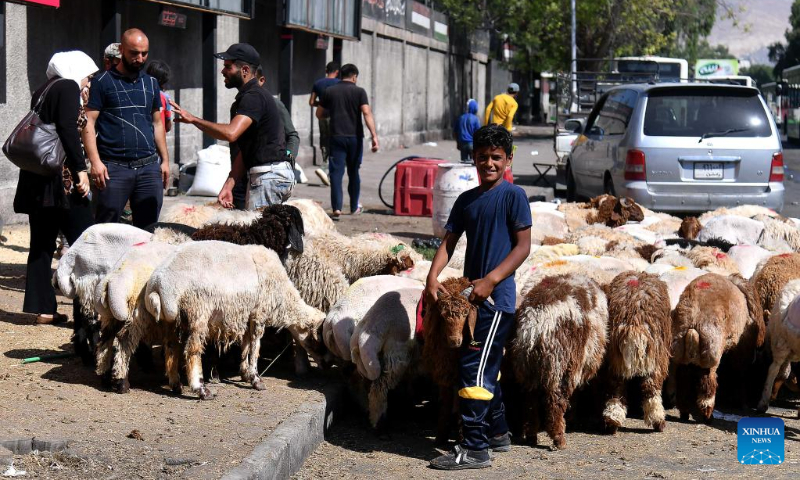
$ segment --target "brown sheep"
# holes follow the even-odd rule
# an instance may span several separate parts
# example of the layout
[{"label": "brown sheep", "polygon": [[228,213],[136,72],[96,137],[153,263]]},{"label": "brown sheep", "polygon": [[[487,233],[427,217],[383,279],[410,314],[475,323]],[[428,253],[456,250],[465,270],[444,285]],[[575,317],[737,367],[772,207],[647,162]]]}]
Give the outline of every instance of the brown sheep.
[{"label": "brown sheep", "polygon": [[624,225],[629,221],[642,221],[644,218],[644,213],[639,205],[630,197],[623,197],[619,198],[606,194],[594,198],[590,200],[590,205],[597,210],[597,214],[590,216],[588,220],[589,223],[602,223],[612,228]]},{"label": "brown sheep", "polygon": [[769,315],[778,299],[783,288],[790,280],[800,278],[800,254],[794,253],[788,253],[771,257],[766,262],[761,269],[756,272],[751,281],[754,286],[763,311],[763,322],[768,325],[769,321]]},{"label": "brown sheep", "polygon": [[[673,313],[673,334],[672,349],[676,370],[677,405],[682,420],[688,420],[690,412],[697,420],[711,422],[717,388],[717,372],[724,353],[731,364],[746,368],[751,364],[756,348],[763,344],[765,331],[761,309],[750,284],[739,275],[733,275],[728,278],[710,272],[695,279],[685,288]],[[740,387],[736,393],[743,405],[745,392]]]},{"label": "brown sheep", "polygon": [[566,447],[564,415],[574,391],[595,376],[602,363],[605,352],[608,313],[606,297],[598,283],[583,275],[575,273],[546,277],[528,292],[517,312],[517,331],[510,350],[516,378],[526,396],[527,415],[523,429],[528,440],[537,445],[540,420],[544,416],[544,428],[553,441],[555,448],[562,449]]},{"label": "brown sheep", "polygon": [[680,227],[678,231],[678,235],[682,238],[690,240],[695,240],[702,227],[699,221],[696,217],[691,216],[685,218],[681,223]]},{"label": "brown sheep", "polygon": [[455,394],[459,371],[460,348],[464,341],[471,341],[477,319],[477,307],[460,294],[471,284],[468,279],[461,277],[448,279],[441,283],[448,294],[440,293],[436,304],[427,306],[426,313],[423,321],[424,335],[424,343],[422,351],[422,361],[424,367],[439,388],[439,411],[436,440],[438,444],[445,444],[449,438],[450,422],[457,398]]},{"label": "brown sheep", "polygon": [[607,429],[613,434],[622,425],[627,413],[625,393],[625,384],[629,381],[637,382],[642,390],[644,417],[645,423],[660,433],[665,427],[665,413],[662,405],[661,390],[669,368],[671,333],[670,304],[666,284],[655,275],[635,272],[623,272],[616,277],[606,289],[608,297],[609,331],[607,359],[608,370],[607,375],[609,394],[603,414]]}]

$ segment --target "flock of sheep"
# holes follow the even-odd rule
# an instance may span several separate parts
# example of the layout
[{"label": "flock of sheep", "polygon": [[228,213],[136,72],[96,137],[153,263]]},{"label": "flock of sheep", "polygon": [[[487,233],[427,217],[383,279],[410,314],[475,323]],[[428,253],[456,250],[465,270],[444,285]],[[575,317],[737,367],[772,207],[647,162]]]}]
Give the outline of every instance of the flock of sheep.
[{"label": "flock of sheep", "polygon": [[[535,444],[539,430],[546,430],[557,449],[565,446],[565,411],[576,403],[576,391],[590,391],[597,404],[579,407],[602,418],[606,430],[612,433],[625,422],[630,391],[641,404],[645,422],[659,432],[665,428],[664,404],[676,405],[682,418],[711,422],[718,386],[740,407],[750,402],[763,412],[782,386],[797,387],[789,363],[800,359],[800,222],[758,206],[742,206],[682,219],[644,209],[631,200],[605,195],[584,203],[532,203],[532,252],[515,274],[518,300],[515,334],[507,347],[501,382],[516,432]],[[241,347],[240,376],[256,389],[265,388],[256,368],[265,327],[290,331],[295,344],[295,369],[299,374],[309,370],[309,355],[319,367],[335,363],[367,389],[369,420],[376,429],[385,424],[389,391],[423,377],[438,386],[440,406],[437,441],[447,441],[455,411],[458,355],[474,326],[475,308],[459,294],[469,282],[461,276],[466,244],[463,238],[440,279],[447,290],[433,306],[420,302],[430,264],[403,242],[387,234],[341,235],[319,204],[301,199],[255,212],[232,212],[209,206],[176,205],[166,210],[151,232],[120,224],[97,225],[87,230],[60,261],[53,280],[63,295],[79,299],[88,321],[75,323],[76,350],[97,361],[97,373],[120,393],[128,390],[129,361],[140,344],[163,346],[170,388],[181,392],[180,366],[184,364],[190,389],[204,399],[214,398],[201,364],[214,362],[205,350],[223,352],[234,343]]]}]

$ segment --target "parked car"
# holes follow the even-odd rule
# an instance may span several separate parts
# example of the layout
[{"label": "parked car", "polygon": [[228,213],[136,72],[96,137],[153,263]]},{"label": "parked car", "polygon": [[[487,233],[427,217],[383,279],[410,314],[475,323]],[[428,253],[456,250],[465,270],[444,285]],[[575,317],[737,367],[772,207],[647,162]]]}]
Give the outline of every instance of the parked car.
[{"label": "parked car", "polygon": [[557,157],[557,163],[562,164],[566,164],[568,157],[575,142],[581,133],[586,119],[584,118],[573,118],[565,120],[563,128],[557,128],[554,140],[554,146]]},{"label": "parked car", "polygon": [[784,200],[784,168],[780,136],[766,103],[755,88],[734,85],[662,83],[626,85],[612,88],[597,102],[570,154],[566,170],[568,200],[608,193],[630,197],[648,209],[670,212],[699,212],[725,206],[757,204],[781,211]]}]

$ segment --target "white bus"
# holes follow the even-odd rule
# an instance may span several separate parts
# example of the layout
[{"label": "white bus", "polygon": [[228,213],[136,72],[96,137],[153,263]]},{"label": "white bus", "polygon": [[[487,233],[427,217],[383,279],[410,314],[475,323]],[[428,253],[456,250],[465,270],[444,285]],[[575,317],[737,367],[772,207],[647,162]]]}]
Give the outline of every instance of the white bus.
[{"label": "white bus", "polygon": [[745,86],[749,87],[753,87],[755,83],[751,77],[742,75],[738,75],[734,76],[730,76],[708,77],[700,80],[711,83],[726,84],[733,84]]},{"label": "white bus", "polygon": [[687,82],[689,77],[688,63],[685,59],[671,58],[655,56],[642,56],[640,57],[621,57],[615,58],[612,67],[613,71],[618,72],[624,76],[628,73],[632,79],[646,75],[651,77],[657,75],[659,81],[666,82]]}]

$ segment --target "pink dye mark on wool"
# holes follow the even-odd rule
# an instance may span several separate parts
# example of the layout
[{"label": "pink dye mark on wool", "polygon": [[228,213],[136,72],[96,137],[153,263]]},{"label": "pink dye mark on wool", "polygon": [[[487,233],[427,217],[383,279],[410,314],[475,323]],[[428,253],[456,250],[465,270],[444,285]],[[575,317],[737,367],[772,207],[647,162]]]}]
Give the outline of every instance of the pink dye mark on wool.
[{"label": "pink dye mark on wool", "polygon": [[140,242],[133,245],[131,246],[136,247],[145,245],[149,242],[146,241],[142,241],[144,242]]},{"label": "pink dye mark on wool", "polygon": [[631,287],[636,287],[639,285],[639,281],[636,279],[630,279],[627,283],[628,286]]},{"label": "pink dye mark on wool", "polygon": [[706,289],[710,288],[711,284],[708,282],[702,281],[704,282],[698,282],[695,286],[696,289]]},{"label": "pink dye mark on wool", "polygon": [[727,255],[725,253],[719,252],[715,254],[715,257],[718,259],[723,259],[727,257]]},{"label": "pink dye mark on wool", "polygon": [[190,213],[196,211],[196,207],[194,206],[184,206],[183,208],[183,212],[186,213]]}]

